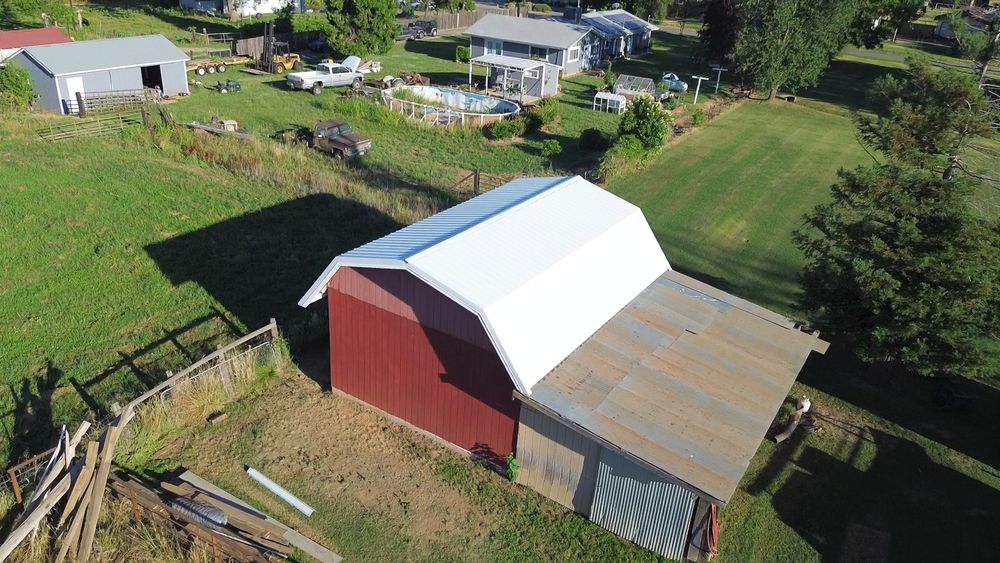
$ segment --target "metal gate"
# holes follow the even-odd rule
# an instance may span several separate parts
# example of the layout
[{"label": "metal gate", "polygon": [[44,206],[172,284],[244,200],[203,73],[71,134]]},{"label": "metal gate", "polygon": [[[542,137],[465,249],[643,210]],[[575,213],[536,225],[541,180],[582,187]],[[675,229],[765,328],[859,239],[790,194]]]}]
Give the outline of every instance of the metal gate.
[{"label": "metal gate", "polygon": [[605,448],[602,447],[593,502],[590,515],[591,520],[608,530],[666,557],[676,560],[684,559],[691,522],[696,498],[694,494],[679,486],[665,481],[646,469]]}]

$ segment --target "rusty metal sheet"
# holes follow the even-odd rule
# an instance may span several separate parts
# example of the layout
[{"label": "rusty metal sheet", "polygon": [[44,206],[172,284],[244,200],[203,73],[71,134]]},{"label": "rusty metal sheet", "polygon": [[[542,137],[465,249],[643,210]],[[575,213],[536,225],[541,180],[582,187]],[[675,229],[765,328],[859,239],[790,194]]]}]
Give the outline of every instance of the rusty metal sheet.
[{"label": "rusty metal sheet", "polygon": [[810,352],[823,348],[823,342],[794,328],[793,321],[675,272],[668,272],[639,295],[531,390],[531,399],[610,444],[660,470],[666,476],[713,500],[728,502],[774,416]]}]

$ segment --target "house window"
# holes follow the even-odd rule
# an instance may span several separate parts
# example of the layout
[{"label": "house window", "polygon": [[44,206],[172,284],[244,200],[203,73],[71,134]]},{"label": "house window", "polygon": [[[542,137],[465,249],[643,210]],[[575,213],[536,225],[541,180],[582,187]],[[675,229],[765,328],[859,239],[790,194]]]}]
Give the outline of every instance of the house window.
[{"label": "house window", "polygon": [[531,59],[547,60],[548,54],[548,50],[547,48],[531,46],[529,49],[529,55]]},{"label": "house window", "polygon": [[497,55],[502,55],[503,45],[502,41],[489,39],[486,39],[485,44],[485,50],[486,54]]},{"label": "house window", "polygon": [[580,57],[580,46],[575,46],[570,48],[568,52],[568,62],[577,62]]},{"label": "house window", "polygon": [[524,78],[529,79],[535,79],[539,78],[539,69],[533,69],[529,70],[524,71]]}]

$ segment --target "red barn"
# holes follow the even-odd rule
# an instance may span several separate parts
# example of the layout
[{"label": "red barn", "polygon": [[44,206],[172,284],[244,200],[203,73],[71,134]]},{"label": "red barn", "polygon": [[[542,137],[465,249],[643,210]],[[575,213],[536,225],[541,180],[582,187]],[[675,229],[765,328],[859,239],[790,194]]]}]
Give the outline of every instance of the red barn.
[{"label": "red barn", "polygon": [[666,269],[670,268],[639,208],[578,177],[520,179],[337,257],[299,302],[304,307],[328,294],[332,386],[471,452],[499,459],[514,450],[520,405],[513,392],[525,393]]}]

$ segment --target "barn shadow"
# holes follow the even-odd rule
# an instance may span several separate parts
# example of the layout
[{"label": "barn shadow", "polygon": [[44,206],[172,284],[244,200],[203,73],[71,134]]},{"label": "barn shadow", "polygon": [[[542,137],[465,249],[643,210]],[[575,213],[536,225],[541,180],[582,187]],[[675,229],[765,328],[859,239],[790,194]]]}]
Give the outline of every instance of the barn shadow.
[{"label": "barn shadow", "polygon": [[[780,518],[815,549],[824,561],[874,561],[993,560],[1000,545],[1000,539],[994,532],[994,516],[1000,509],[1000,491],[935,462],[921,446],[907,439],[867,427],[855,427],[859,432],[846,462],[819,449],[806,445],[788,463],[793,466],[789,476],[773,494],[771,501]],[[868,450],[875,449],[874,458],[869,462],[856,460],[863,443]],[[819,424],[837,423],[820,418]]]},{"label": "barn shadow", "polygon": [[144,249],[175,286],[190,282],[201,286],[249,329],[260,327],[275,317],[296,355],[312,344],[325,338],[326,311],[315,305],[307,309],[297,306],[298,300],[335,256],[401,227],[396,221],[373,207],[327,194],[313,194],[225,220],[210,226],[149,245]]}]

